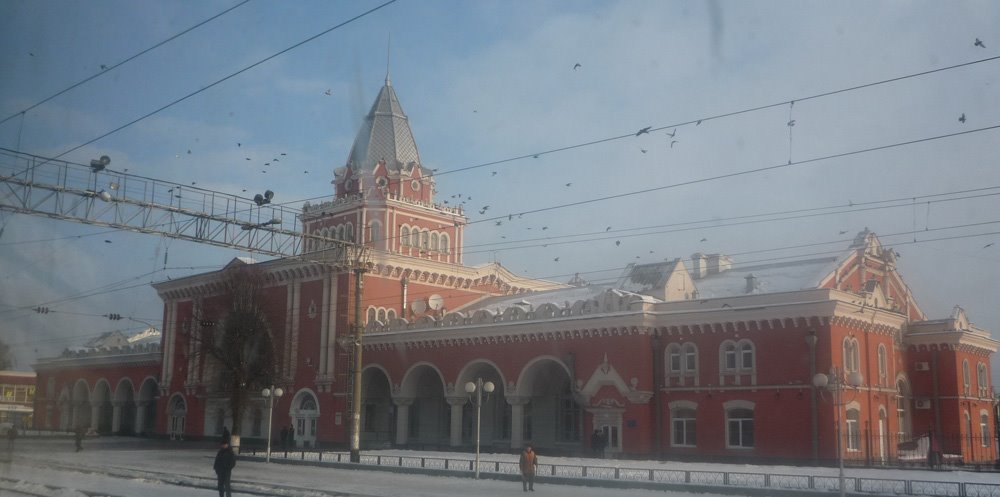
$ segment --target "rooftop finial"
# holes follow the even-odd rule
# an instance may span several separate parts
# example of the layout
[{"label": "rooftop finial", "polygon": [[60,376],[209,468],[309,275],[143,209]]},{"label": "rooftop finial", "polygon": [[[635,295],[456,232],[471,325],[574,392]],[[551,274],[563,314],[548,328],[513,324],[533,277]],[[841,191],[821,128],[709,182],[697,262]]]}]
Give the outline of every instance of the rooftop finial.
[{"label": "rooftop finial", "polygon": [[391,31],[388,36],[387,49],[387,62],[385,82],[385,86],[391,86],[390,77],[390,60],[391,38]]}]

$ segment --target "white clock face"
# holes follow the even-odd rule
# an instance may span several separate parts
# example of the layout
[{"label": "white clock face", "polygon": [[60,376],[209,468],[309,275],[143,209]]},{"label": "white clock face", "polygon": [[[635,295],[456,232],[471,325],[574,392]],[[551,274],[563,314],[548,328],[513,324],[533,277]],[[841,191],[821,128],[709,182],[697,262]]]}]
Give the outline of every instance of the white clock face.
[{"label": "white clock face", "polygon": [[423,313],[427,308],[426,302],[421,299],[417,299],[419,300],[415,300],[411,303],[411,307],[414,312],[418,314]]},{"label": "white clock face", "polygon": [[419,191],[421,188],[421,184],[418,180],[415,180],[411,181],[411,187],[413,191]]}]

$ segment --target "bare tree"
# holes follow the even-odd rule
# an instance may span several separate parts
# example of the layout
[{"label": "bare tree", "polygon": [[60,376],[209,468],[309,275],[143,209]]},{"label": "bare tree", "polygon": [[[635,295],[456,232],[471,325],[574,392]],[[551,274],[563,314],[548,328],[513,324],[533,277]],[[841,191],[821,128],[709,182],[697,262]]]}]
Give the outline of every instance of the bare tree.
[{"label": "bare tree", "polygon": [[217,326],[205,329],[198,340],[199,352],[215,361],[221,372],[222,392],[228,394],[228,402],[233,418],[232,435],[241,434],[242,414],[251,396],[265,386],[272,384],[275,377],[275,356],[270,327],[264,310],[262,297],[263,277],[251,268],[232,269],[226,278],[226,287],[231,300],[229,307],[221,312],[226,312],[225,316]]}]

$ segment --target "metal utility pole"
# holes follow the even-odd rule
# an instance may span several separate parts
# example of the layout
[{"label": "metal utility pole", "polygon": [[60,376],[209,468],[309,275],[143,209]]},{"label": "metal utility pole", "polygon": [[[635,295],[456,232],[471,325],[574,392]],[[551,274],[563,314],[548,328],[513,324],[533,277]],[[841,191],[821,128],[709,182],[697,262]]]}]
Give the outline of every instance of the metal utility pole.
[{"label": "metal utility pole", "polygon": [[360,455],[361,407],[362,397],[361,393],[362,385],[362,363],[363,335],[364,327],[362,321],[363,278],[366,270],[360,259],[360,252],[358,263],[354,269],[355,283],[354,333],[353,381],[350,444],[350,463],[360,463]]}]

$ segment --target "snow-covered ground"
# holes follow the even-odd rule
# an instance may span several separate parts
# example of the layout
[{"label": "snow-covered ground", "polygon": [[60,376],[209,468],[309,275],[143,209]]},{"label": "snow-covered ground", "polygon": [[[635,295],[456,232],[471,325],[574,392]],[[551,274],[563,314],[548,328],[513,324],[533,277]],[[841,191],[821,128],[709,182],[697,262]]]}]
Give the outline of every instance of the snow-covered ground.
[{"label": "snow-covered ground", "polygon": [[[114,496],[205,496],[214,494],[215,481],[211,466],[216,451],[210,443],[175,443],[124,438],[87,440],[83,452],[74,452],[72,439],[19,439],[13,453],[0,451],[0,495],[34,495],[72,497],[96,494]],[[275,495],[293,497],[344,496],[399,497],[424,497],[509,496],[513,492],[520,494],[520,482],[455,477],[400,474],[385,472],[280,464],[241,460],[234,473],[234,495]],[[553,464],[688,470],[830,476],[836,476],[836,468],[792,467],[646,461],[629,461],[544,457],[541,462]],[[849,469],[848,476],[932,481],[997,482],[997,474],[951,471]],[[600,488],[538,483],[535,492],[556,497],[709,496],[713,494]],[[372,451],[364,454],[400,455],[432,457],[469,458],[470,454],[402,451]],[[516,461],[516,456],[508,454],[483,454],[482,461]]]}]

